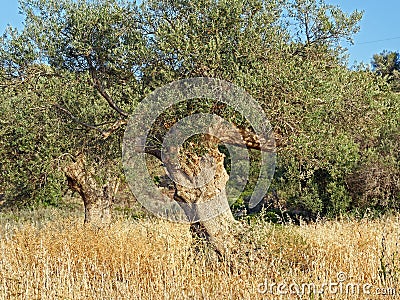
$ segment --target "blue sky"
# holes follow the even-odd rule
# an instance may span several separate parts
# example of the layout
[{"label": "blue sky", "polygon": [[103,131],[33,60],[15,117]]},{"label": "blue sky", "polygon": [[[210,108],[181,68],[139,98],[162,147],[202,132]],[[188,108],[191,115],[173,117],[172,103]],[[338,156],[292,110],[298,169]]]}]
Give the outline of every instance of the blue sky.
[{"label": "blue sky", "polygon": [[[398,0],[326,0],[326,2],[340,6],[345,12],[350,12],[356,9],[365,11],[363,19],[361,22],[361,31],[355,36],[355,45],[345,45],[349,50],[350,55],[349,62],[350,66],[355,62],[362,62],[369,63],[373,54],[382,52],[383,50],[400,51],[400,20],[399,16],[400,8],[400,1]],[[18,0],[2,0],[0,15],[0,32],[3,33],[7,25],[10,24],[15,27],[20,27],[23,21],[18,8]]]},{"label": "blue sky", "polygon": [[350,56],[349,63],[352,64],[356,61],[369,63],[373,54],[382,52],[383,50],[396,51],[400,51],[400,20],[399,16],[400,8],[400,1],[398,0],[339,0],[326,0],[327,3],[338,5],[346,12],[351,12],[355,10],[364,10],[364,15],[360,25],[361,29],[354,39],[354,45],[345,45],[348,47]]}]

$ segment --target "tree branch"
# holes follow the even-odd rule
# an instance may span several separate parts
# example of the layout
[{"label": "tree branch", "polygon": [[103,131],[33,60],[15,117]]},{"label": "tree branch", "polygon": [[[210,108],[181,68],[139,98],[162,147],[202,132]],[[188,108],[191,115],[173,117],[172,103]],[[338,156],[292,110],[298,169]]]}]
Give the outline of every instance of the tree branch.
[{"label": "tree branch", "polygon": [[125,112],[117,106],[111,97],[105,90],[102,85],[100,81],[95,74],[95,72],[94,70],[90,70],[92,71],[90,72],[93,79],[93,82],[95,87],[99,92],[106,100],[110,106],[112,108],[125,118],[128,117],[128,113]]},{"label": "tree branch", "polygon": [[[78,124],[83,126],[89,129],[98,131],[103,137],[103,139],[106,139],[112,134],[116,131],[122,126],[127,124],[127,121],[125,120],[120,119],[114,122],[110,122],[99,124],[91,124],[84,122],[81,121],[67,109],[56,103],[55,102],[54,107],[55,107],[61,111],[69,116],[72,120]],[[113,124],[106,130],[102,130],[100,127],[109,124]]]},{"label": "tree branch", "polygon": [[96,71],[92,63],[91,59],[87,56],[85,57],[89,65],[89,70],[94,86],[105,100],[106,100],[111,108],[112,108],[122,116],[126,118],[127,117],[129,116],[128,113],[119,108],[113,100],[111,96],[107,93],[102,84],[100,80],[96,75]]},{"label": "tree branch", "polygon": [[86,123],[81,121],[74,115],[68,110],[60,105],[56,103],[55,102],[54,107],[55,107],[61,111],[69,116],[72,120],[78,124],[83,126],[89,129],[95,130],[99,132],[103,135],[104,135],[104,131],[99,128],[102,125],[90,124]]},{"label": "tree branch", "polygon": [[103,131],[103,138],[106,139],[112,134],[116,131],[122,126],[127,124],[127,121],[125,120],[120,119],[116,121],[107,131]]}]

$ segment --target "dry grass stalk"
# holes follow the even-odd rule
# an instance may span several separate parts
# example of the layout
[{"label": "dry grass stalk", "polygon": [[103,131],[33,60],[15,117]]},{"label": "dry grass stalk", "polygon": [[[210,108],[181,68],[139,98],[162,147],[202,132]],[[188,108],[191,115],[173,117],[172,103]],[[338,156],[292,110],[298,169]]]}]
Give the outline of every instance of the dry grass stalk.
[{"label": "dry grass stalk", "polygon": [[338,273],[345,275],[344,288],[348,283],[371,284],[371,295],[338,293],[294,295],[282,295],[284,299],[377,299],[383,296],[374,295],[378,288],[398,288],[400,275],[399,244],[400,234],[399,217],[389,217],[381,220],[343,221],[329,222],[298,226],[292,225],[277,226],[260,220],[249,225],[243,224],[239,247],[223,260],[219,260],[207,246],[193,240],[187,226],[154,219],[131,221],[122,218],[105,229],[93,229],[83,226],[80,217],[59,217],[44,223],[25,221],[11,222],[4,219],[0,223],[0,299],[263,299],[278,298],[276,287],[274,296],[265,289],[265,283],[305,284],[312,283],[318,287],[327,282],[337,282]]}]

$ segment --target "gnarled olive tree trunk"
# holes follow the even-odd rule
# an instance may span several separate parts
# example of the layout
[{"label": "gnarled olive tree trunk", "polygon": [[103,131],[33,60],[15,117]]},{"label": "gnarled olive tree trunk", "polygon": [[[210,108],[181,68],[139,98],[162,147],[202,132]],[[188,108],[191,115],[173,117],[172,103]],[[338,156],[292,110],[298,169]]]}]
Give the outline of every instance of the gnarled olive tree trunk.
[{"label": "gnarled olive tree trunk", "polygon": [[198,220],[191,225],[193,232],[200,237],[204,237],[213,244],[216,250],[220,254],[225,254],[235,243],[235,239],[232,233],[236,222],[230,209],[226,193],[226,184],[229,178],[224,166],[224,159],[225,155],[219,152],[216,141],[208,140],[206,142],[208,150],[207,158],[201,157],[193,153],[185,153],[186,159],[180,160],[180,169],[168,170],[169,173],[174,173],[174,177],[179,181],[187,179],[193,184],[206,180],[205,184],[197,184],[197,187],[183,185],[175,183],[175,198],[187,212],[188,219],[193,219]]},{"label": "gnarled olive tree trunk", "polygon": [[92,167],[88,166],[84,155],[82,154],[77,156],[76,160],[63,169],[67,178],[69,187],[74,191],[79,193],[83,201],[85,210],[85,223],[100,227],[109,224],[111,221],[111,209],[115,193],[115,186],[109,182],[102,185],[97,182],[95,178],[95,173]]}]

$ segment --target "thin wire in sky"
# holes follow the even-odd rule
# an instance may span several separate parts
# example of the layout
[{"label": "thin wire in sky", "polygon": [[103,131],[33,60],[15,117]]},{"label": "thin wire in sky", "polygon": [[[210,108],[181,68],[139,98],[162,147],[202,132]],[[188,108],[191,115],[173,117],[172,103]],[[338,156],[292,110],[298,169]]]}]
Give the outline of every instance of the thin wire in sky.
[{"label": "thin wire in sky", "polygon": [[400,37],[391,37],[393,38],[389,38],[377,40],[369,41],[357,43],[354,44],[356,45],[369,44],[381,42],[386,41],[400,39]]}]

